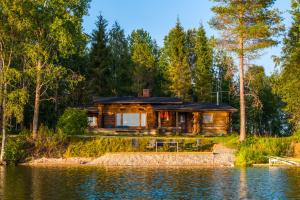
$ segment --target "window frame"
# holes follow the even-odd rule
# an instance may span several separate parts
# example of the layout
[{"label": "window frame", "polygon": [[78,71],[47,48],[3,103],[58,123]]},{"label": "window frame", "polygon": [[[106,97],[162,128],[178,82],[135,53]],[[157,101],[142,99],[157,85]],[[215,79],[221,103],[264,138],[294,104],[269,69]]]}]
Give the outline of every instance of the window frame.
[{"label": "window frame", "polygon": [[[131,127],[147,128],[147,113],[145,112],[117,112],[115,116],[115,127],[118,128],[126,127],[133,128]],[[138,126],[132,126],[124,125],[124,114],[138,114]],[[118,125],[118,123],[117,116],[120,115],[120,125]],[[143,115],[146,117],[144,118],[145,122],[144,127],[142,122],[143,118],[142,115]]]}]

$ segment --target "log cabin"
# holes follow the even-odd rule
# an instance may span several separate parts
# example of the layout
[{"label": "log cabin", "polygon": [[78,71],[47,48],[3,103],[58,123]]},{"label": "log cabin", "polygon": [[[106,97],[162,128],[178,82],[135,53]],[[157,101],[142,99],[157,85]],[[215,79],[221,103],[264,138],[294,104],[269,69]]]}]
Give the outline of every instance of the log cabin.
[{"label": "log cabin", "polygon": [[223,135],[229,133],[231,130],[231,125],[232,113],[238,110],[226,104],[202,103],[193,103],[183,102],[180,98],[166,97],[151,97],[146,95],[141,97],[97,97],[93,98],[93,107],[87,107],[90,131],[101,133],[109,132],[118,133],[124,132],[128,133],[135,132],[149,134],[170,134],[195,135],[199,134],[206,135]]}]

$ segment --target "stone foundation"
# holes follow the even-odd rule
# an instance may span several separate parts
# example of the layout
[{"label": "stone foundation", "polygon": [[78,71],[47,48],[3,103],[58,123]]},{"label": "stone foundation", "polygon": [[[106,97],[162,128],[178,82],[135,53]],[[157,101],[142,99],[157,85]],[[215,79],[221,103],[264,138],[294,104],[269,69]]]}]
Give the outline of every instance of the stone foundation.
[{"label": "stone foundation", "polygon": [[174,153],[168,152],[170,153],[108,153],[86,164],[89,165],[93,165],[116,166],[216,166],[214,165],[221,166],[233,166],[234,162],[234,158],[233,154],[226,154],[204,153],[188,153],[184,152]]},{"label": "stone foundation", "polygon": [[234,150],[228,148],[220,144],[216,144],[213,148],[213,152],[133,152],[111,153],[107,153],[102,156],[98,158],[57,158],[59,159],[51,158],[43,158],[31,161],[31,162],[27,164],[34,165],[76,165],[99,166],[233,166],[235,158],[234,155]]}]

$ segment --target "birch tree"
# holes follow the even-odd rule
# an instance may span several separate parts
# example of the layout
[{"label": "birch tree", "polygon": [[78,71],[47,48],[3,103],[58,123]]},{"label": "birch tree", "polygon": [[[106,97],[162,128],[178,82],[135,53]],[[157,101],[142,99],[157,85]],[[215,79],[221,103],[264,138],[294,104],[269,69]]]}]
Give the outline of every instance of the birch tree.
[{"label": "birch tree", "polygon": [[82,18],[87,12],[89,0],[71,0],[67,1],[61,0],[37,0],[33,1],[29,0],[18,2],[14,5],[18,8],[16,11],[19,16],[19,22],[26,23],[26,29],[24,30],[25,38],[23,42],[24,49],[24,53],[28,61],[27,67],[29,72],[34,78],[35,89],[33,123],[32,121],[33,133],[33,137],[36,137],[38,132],[39,116],[40,103],[43,99],[41,97],[46,94],[48,90],[52,88],[52,84],[60,78],[64,76],[65,70],[62,66],[56,65],[57,56],[66,56],[76,52],[78,45],[82,45],[86,38],[82,31]]},{"label": "birch tree", "polygon": [[20,88],[19,85],[22,75],[22,73],[14,66],[15,60],[20,55],[21,51],[20,41],[22,37],[20,33],[24,27],[23,24],[16,23],[17,15],[15,15],[15,11],[12,7],[14,2],[4,0],[0,2],[0,105],[2,137],[0,157],[0,163],[3,163],[5,145],[6,137],[6,130],[8,126],[8,120],[14,117],[17,122],[21,122],[23,119],[24,104],[28,101],[28,93],[24,88]]}]

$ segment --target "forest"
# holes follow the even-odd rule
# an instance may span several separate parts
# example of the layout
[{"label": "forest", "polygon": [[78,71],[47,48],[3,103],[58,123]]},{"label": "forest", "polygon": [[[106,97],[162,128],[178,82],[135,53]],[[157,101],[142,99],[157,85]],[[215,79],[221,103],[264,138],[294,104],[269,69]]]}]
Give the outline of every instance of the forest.
[{"label": "forest", "polygon": [[[278,135],[290,135],[296,132],[300,122],[300,66],[300,0],[292,0],[290,11],[293,23],[288,27],[283,27],[281,13],[273,7],[275,0],[243,1],[213,0],[215,6],[211,8],[214,14],[209,24],[221,33],[219,37],[208,37],[203,25],[185,30],[180,22],[180,18],[174,19],[174,26],[165,37],[163,46],[158,46],[154,38],[143,28],[135,30],[128,36],[118,22],[109,22],[114,24],[109,28],[107,20],[101,14],[95,19],[96,27],[90,36],[83,31],[83,17],[88,14],[90,0],[54,0],[50,1],[44,0],[0,0],[0,108],[2,133],[17,133],[24,129],[32,130],[33,136],[37,135],[40,125],[55,129],[58,119],[68,107],[80,108],[90,105],[93,96],[139,96],[144,88],[151,89],[151,96],[177,96],[188,102],[216,102],[218,95],[220,103],[227,103],[241,110],[234,115],[233,126],[234,131],[240,132],[243,140],[249,134],[273,136]],[[278,66],[277,70],[267,77],[263,66],[252,64],[266,48],[280,44],[283,45],[281,56],[274,58]]]}]

